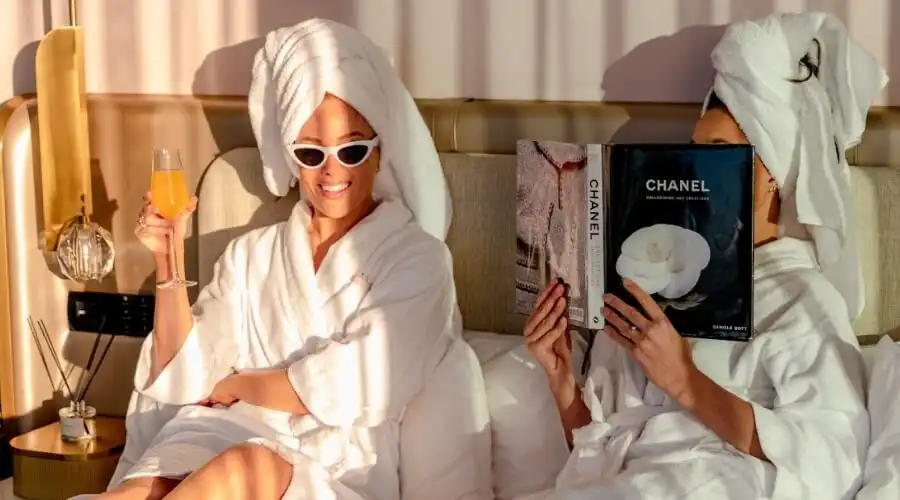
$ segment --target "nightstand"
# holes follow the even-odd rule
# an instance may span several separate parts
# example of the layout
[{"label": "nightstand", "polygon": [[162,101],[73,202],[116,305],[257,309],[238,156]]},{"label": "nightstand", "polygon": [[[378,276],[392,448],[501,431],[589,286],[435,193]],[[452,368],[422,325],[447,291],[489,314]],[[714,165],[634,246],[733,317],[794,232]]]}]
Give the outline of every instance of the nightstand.
[{"label": "nightstand", "polygon": [[111,478],[125,444],[125,428],[124,419],[116,418],[96,417],[97,438],[81,443],[64,442],[61,438],[59,421],[10,439],[13,459],[13,491],[15,496],[27,500],[63,500],[78,494],[104,492]]}]

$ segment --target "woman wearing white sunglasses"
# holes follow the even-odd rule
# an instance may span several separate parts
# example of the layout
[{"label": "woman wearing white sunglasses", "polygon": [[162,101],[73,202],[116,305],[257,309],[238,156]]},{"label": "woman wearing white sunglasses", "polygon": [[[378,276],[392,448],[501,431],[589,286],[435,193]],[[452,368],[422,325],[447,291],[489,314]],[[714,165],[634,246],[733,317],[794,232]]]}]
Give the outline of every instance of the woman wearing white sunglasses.
[{"label": "woman wearing white sunglasses", "polygon": [[[190,310],[184,287],[158,290],[155,329],[146,340],[139,362],[128,420],[128,443],[106,498],[265,499],[290,498],[400,500],[421,499],[446,500],[491,498],[490,455],[486,398],[477,361],[462,337],[450,255],[443,242],[450,224],[450,198],[435,147],[414,102],[382,52],[360,33],[335,22],[315,19],[270,33],[256,58],[249,100],[251,121],[260,146],[266,183],[272,193],[282,197],[299,180],[302,197],[287,222],[253,231],[231,242],[218,262],[213,279]],[[150,249],[161,249],[153,207],[148,205],[138,235]],[[164,281],[171,271],[160,257],[157,277]]]}]

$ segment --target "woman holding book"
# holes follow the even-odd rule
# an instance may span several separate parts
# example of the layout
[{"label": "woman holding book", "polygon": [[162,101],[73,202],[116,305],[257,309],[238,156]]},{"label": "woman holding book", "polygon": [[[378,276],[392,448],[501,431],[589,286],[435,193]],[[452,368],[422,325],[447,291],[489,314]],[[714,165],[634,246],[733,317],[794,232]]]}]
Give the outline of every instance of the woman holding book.
[{"label": "woman holding book", "polygon": [[844,152],[860,140],[870,104],[886,83],[886,73],[871,55],[849,38],[839,20],[823,13],[781,14],[731,25],[711,55],[718,74],[693,134],[694,143],[752,143],[757,153],[754,242],[754,337],[747,343],[682,339],[652,298],[629,280],[624,286],[642,307],[632,307],[618,297],[605,296],[605,328],[594,340],[587,383],[580,388],[573,377],[567,333],[565,283],[553,283],[544,290],[525,328],[525,340],[547,374],[573,452],[553,491],[537,494],[536,498],[612,498],[851,499],[859,487],[868,439],[868,420],[864,403],[864,367],[851,323],[863,309],[862,285],[850,213],[848,169]]}]

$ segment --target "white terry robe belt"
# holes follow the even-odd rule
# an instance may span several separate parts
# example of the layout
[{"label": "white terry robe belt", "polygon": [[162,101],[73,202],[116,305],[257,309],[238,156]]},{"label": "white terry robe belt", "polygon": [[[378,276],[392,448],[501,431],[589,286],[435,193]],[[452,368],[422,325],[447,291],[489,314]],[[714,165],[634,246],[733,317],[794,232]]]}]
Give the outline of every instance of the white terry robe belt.
[{"label": "white terry robe belt", "polygon": [[[595,386],[589,378],[584,389],[584,398],[591,411],[592,421],[586,426],[573,430],[573,439],[571,463],[564,468],[557,481],[557,485],[564,488],[576,490],[583,487],[611,480],[622,470],[631,445],[640,434],[647,422],[657,415],[680,410],[674,403],[669,402],[659,405],[642,405],[629,407],[605,417],[599,401],[595,394]],[[693,458],[693,452],[688,449],[676,454],[670,454],[665,460],[672,462]]]},{"label": "white terry robe belt", "polygon": [[[846,300],[850,317],[855,319],[861,313],[865,301],[855,239],[852,230],[849,172],[844,152],[861,141],[869,107],[887,82],[887,75],[875,58],[847,35],[845,27],[836,17],[825,13],[785,13],[730,25],[711,56],[716,73],[713,91],[726,105],[778,185],[783,203],[794,203],[797,221],[805,227],[815,246],[817,260],[823,274],[831,281]],[[807,76],[799,63],[807,52],[819,67],[818,76],[801,83],[790,81]]]}]

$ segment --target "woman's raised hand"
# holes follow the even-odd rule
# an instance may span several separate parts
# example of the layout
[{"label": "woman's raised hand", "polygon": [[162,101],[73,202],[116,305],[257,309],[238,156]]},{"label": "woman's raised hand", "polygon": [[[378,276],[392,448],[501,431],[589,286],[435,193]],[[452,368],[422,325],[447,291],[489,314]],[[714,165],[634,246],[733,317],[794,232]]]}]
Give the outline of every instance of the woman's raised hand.
[{"label": "woman's raised hand", "polygon": [[196,208],[197,198],[192,196],[191,202],[181,214],[173,221],[160,216],[158,209],[153,204],[151,194],[149,190],[144,197],[144,204],[136,222],[135,234],[144,246],[158,256],[164,256],[168,254],[169,248],[167,244],[167,238],[174,234],[175,241],[182,241],[186,233],[188,220]]},{"label": "woman's raised hand", "polygon": [[612,294],[605,294],[603,314],[606,321],[604,332],[626,350],[640,367],[648,378],[652,382],[677,402],[683,405],[687,403],[686,399],[691,397],[691,384],[697,369],[693,363],[688,342],[677,332],[656,302],[633,281],[626,279],[623,286],[639,303],[643,312],[639,311]]},{"label": "woman's raised hand", "polygon": [[572,375],[571,360],[572,349],[571,342],[568,332],[568,322],[565,316],[567,308],[567,287],[561,280],[556,279],[547,286],[540,294],[537,299],[533,310],[524,328],[524,340],[531,353],[546,372],[553,386],[564,382]]}]

